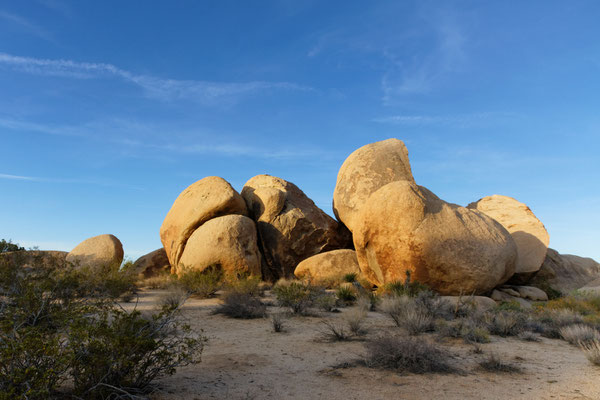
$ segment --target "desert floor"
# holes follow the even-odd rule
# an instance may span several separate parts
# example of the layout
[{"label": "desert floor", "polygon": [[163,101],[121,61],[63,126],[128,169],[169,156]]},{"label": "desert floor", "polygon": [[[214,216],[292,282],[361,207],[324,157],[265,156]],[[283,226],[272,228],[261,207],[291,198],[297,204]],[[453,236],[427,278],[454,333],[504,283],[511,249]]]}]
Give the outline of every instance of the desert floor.
[{"label": "desert floor", "polygon": [[[208,339],[200,364],[180,368],[175,375],[160,379],[159,384],[160,390],[153,395],[153,399],[356,399],[590,399],[600,399],[600,368],[592,366],[579,349],[563,341],[543,338],[539,343],[492,336],[492,343],[480,345],[485,354],[476,354],[472,345],[465,344],[459,339],[446,340],[443,345],[455,355],[454,364],[462,370],[463,374],[403,374],[360,367],[343,368],[344,363],[359,358],[364,352],[364,341],[387,332],[400,332],[390,319],[378,312],[369,312],[366,324],[368,332],[363,340],[332,342],[324,338],[322,320],[340,318],[349,308],[341,309],[341,313],[318,313],[309,317],[292,317],[286,320],[285,333],[273,333],[270,319],[238,320],[210,313],[219,303],[218,299],[199,300],[191,298],[183,305],[184,314],[194,329],[203,330]],[[522,373],[491,373],[480,370],[477,364],[490,353],[494,353],[504,360],[520,366]],[[159,290],[147,290],[140,293],[137,308],[143,311],[153,309],[164,292]],[[269,312],[278,311],[278,307],[269,307]]]}]

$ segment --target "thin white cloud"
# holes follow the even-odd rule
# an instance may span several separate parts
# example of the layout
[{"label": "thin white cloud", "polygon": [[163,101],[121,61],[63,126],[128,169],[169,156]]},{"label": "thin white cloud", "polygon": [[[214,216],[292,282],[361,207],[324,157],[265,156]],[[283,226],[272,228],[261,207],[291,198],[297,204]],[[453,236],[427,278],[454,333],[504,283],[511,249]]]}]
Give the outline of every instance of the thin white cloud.
[{"label": "thin white cloud", "polygon": [[28,176],[0,173],[0,179],[15,180],[34,182],[68,184],[77,184],[101,186],[126,188],[136,190],[145,190],[141,187],[132,185],[91,179],[81,179],[59,178],[52,178]]},{"label": "thin white cloud", "polygon": [[0,173],[0,179],[17,180],[31,181],[35,181],[36,179],[37,178],[26,176],[12,175],[8,174],[4,174]]},{"label": "thin white cloud", "polygon": [[407,126],[446,126],[465,127],[478,126],[492,122],[496,124],[509,119],[519,118],[519,114],[506,112],[483,112],[479,113],[462,114],[450,115],[396,115],[377,118],[373,119],[374,122],[387,124]]},{"label": "thin white cloud", "polygon": [[15,14],[0,10],[0,19],[8,22],[12,24],[17,26],[26,32],[39,37],[45,40],[50,41],[54,41],[52,35],[48,31],[27,19]]},{"label": "thin white cloud", "polygon": [[4,65],[23,72],[40,75],[64,77],[79,79],[106,78],[118,78],[142,88],[149,97],[167,101],[182,99],[194,100],[207,105],[234,102],[243,96],[274,90],[305,91],[312,91],[312,88],[288,82],[251,81],[247,82],[218,82],[191,80],[164,79],[149,75],[136,74],[107,63],[99,63],[77,62],[72,60],[54,59],[43,59],[17,56],[5,53],[0,53],[0,65]]}]

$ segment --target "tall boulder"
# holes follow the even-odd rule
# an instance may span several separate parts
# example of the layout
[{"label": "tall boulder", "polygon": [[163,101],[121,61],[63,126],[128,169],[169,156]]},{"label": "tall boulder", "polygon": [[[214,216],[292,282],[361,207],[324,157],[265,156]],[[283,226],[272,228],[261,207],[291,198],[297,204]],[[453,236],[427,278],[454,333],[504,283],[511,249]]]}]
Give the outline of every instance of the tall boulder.
[{"label": "tall boulder", "polygon": [[245,185],[241,193],[246,202],[251,216],[256,221],[259,237],[259,244],[264,256],[263,277],[268,280],[275,280],[281,277],[291,277],[299,262],[318,253],[347,247],[351,245],[350,233],[341,225],[322,211],[295,185],[282,179],[267,175],[259,175],[250,179]]},{"label": "tall boulder", "polygon": [[164,220],[160,230],[160,238],[171,265],[178,265],[189,238],[198,227],[213,218],[231,214],[247,215],[247,209],[244,200],[227,181],[219,177],[209,176],[198,181],[188,187],[178,196]]},{"label": "tall boulder", "polygon": [[334,250],[318,254],[308,258],[299,263],[294,272],[294,275],[299,278],[310,278],[314,283],[321,284],[326,284],[341,280],[347,274],[353,274],[360,275],[360,269],[355,251],[348,249],[341,249],[339,250]]},{"label": "tall boulder", "polygon": [[372,194],[362,207],[353,232],[354,242],[361,271],[371,283],[379,286],[389,282],[406,279],[406,271],[410,271],[411,279],[426,284],[443,295],[473,294],[484,294],[505,281],[513,274],[517,257],[516,245],[508,232],[499,223],[482,213],[442,201],[430,191],[409,181],[395,181],[384,186]]},{"label": "tall boulder", "polygon": [[231,277],[246,275],[261,276],[261,258],[257,243],[257,235],[254,221],[243,215],[227,215],[209,220],[199,227],[189,238],[176,269],[178,275],[190,270],[204,270],[209,267],[219,265],[225,274]]},{"label": "tall boulder", "polygon": [[164,248],[160,248],[142,256],[135,261],[132,267],[137,274],[145,278],[149,278],[166,272],[170,272],[171,267]]},{"label": "tall boulder", "polygon": [[534,214],[528,206],[510,197],[499,195],[492,195],[481,199],[468,205],[467,208],[477,210],[484,213],[502,224],[510,233],[516,243],[518,256],[513,281],[517,283],[525,283],[533,274],[539,270],[546,256],[549,242],[549,236],[543,224]]},{"label": "tall boulder", "polygon": [[85,240],[75,247],[66,257],[66,261],[80,267],[99,268],[108,267],[118,269],[123,261],[124,253],[122,245],[118,238],[110,234],[103,234]]},{"label": "tall boulder", "polygon": [[573,290],[578,289],[590,285],[592,281],[600,278],[600,263],[590,258],[581,257],[573,255],[561,254],[549,247],[546,256],[546,257],[540,269],[532,279],[530,283],[541,287],[547,285],[566,294]]},{"label": "tall boulder", "polygon": [[352,153],[344,162],[339,171],[333,197],[333,209],[336,216],[343,223],[354,233],[358,213],[371,194],[388,183],[401,180],[414,183],[408,156],[408,150],[402,141],[392,138],[363,146]]}]

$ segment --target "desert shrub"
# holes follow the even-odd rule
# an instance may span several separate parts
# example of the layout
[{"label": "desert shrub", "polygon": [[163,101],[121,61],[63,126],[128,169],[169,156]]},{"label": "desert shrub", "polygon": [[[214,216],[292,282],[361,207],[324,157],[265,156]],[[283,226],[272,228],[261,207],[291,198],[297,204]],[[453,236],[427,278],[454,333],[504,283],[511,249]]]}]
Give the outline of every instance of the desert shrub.
[{"label": "desert shrub", "polygon": [[13,244],[11,240],[5,241],[7,240],[4,239],[0,240],[0,253],[10,252],[19,251],[24,251],[25,249],[17,244]]},{"label": "desert shrub", "polygon": [[357,297],[356,292],[354,288],[350,286],[340,286],[336,291],[336,295],[339,300],[344,304],[348,305],[353,303],[356,299]]},{"label": "desert shrub", "polygon": [[477,322],[471,319],[458,319],[453,321],[438,320],[438,321],[435,325],[435,330],[439,338],[444,338],[448,337],[457,338],[462,338],[467,343],[490,343],[489,332],[484,326],[480,326]]},{"label": "desert shrub", "polygon": [[244,293],[255,297],[259,297],[263,296],[264,292],[264,287],[262,284],[261,278],[258,276],[251,276],[243,276],[227,280],[225,287],[228,292]]},{"label": "desert shrub", "polygon": [[159,300],[159,304],[162,308],[163,306],[170,307],[178,307],[182,305],[189,298],[189,293],[180,287],[176,286],[172,286],[170,290],[162,295]]},{"label": "desert shrub", "polygon": [[512,301],[502,301],[495,307],[495,311],[503,311],[514,312],[518,312],[522,311],[522,308],[519,302],[515,300],[510,300]]},{"label": "desert shrub", "polygon": [[594,340],[594,341],[586,343],[581,344],[580,348],[581,347],[589,361],[595,365],[600,366],[600,340]]},{"label": "desert shrub", "polygon": [[550,338],[560,338],[560,329],[570,325],[581,324],[584,322],[583,318],[580,314],[569,309],[552,309],[550,310],[544,310],[536,315],[538,321],[543,325],[543,329],[541,333],[542,336]]},{"label": "desert shrub", "polygon": [[513,364],[501,360],[498,356],[493,353],[491,353],[488,357],[479,363],[479,366],[484,370],[490,372],[513,373],[519,372],[522,370]]},{"label": "desert shrub", "polygon": [[314,301],[314,305],[320,309],[326,312],[331,312],[336,309],[337,301],[337,297],[334,295],[326,292],[316,296]]},{"label": "desert shrub", "polygon": [[246,319],[262,318],[266,316],[266,305],[258,298],[248,293],[235,291],[228,291],[223,296],[223,303],[214,312],[214,314],[222,314],[233,318]]},{"label": "desert shrub", "polygon": [[343,274],[342,280],[343,282],[347,282],[351,283],[356,282],[358,274],[356,273],[348,273],[344,275]]},{"label": "desert shrub", "polygon": [[190,327],[180,321],[179,308],[165,306],[157,313],[146,319],[138,310],[128,312],[118,308],[112,308],[99,313],[85,316],[74,322],[70,328],[68,338],[72,354],[71,368],[75,393],[81,397],[92,399],[103,399],[111,396],[139,394],[148,391],[152,381],[159,377],[173,374],[177,367],[199,362],[204,340],[203,336],[192,333]]},{"label": "desert shrub", "polygon": [[436,372],[448,373],[457,371],[450,363],[451,355],[442,348],[426,340],[420,338],[399,336],[384,336],[365,343],[366,350],[365,365],[371,368],[376,368],[392,370],[400,372],[410,372],[418,374]]},{"label": "desert shrub", "polygon": [[324,338],[334,341],[345,341],[350,339],[352,335],[343,321],[333,321],[326,320],[322,321],[322,323],[326,330],[322,331]]},{"label": "desert shrub", "polygon": [[430,290],[429,287],[416,281],[412,282],[411,277],[410,271],[406,271],[406,278],[404,282],[400,281],[391,282],[384,285],[381,290],[382,294],[386,294],[390,295],[401,296],[406,295],[411,297],[415,296],[422,291],[426,291]]},{"label": "desert shrub", "polygon": [[525,316],[519,313],[500,311],[501,312],[487,313],[485,318],[487,322],[490,333],[503,337],[510,336],[517,336],[524,330],[526,318]]},{"label": "desert shrub", "polygon": [[217,291],[221,289],[224,284],[224,278],[222,269],[220,265],[216,265],[202,270],[188,270],[179,276],[179,282],[185,290],[186,290],[194,296],[202,298],[207,298],[213,296]]},{"label": "desert shrub", "polygon": [[518,338],[524,341],[535,342],[540,342],[541,340],[538,334],[530,331],[524,331],[518,335]]},{"label": "desert shrub", "polygon": [[415,305],[433,318],[438,318],[451,319],[455,316],[452,310],[452,305],[435,293],[429,290],[422,290],[415,295],[414,298]]},{"label": "desert shrub", "polygon": [[562,310],[564,309],[573,311],[584,316],[589,315],[595,315],[600,314],[600,295],[577,292],[571,293],[571,295],[548,301],[544,305],[540,306],[548,310]]},{"label": "desert shrub", "polygon": [[310,283],[305,283],[298,281],[280,281],[274,286],[273,291],[276,297],[278,304],[282,307],[289,307],[293,313],[303,315],[307,313],[310,307],[312,307],[316,298],[323,293],[322,289],[311,285]]},{"label": "desert shrub", "polygon": [[271,314],[271,321],[274,333],[275,332],[282,332],[284,331],[285,321],[288,317],[287,313],[282,312],[279,312]]},{"label": "desert shrub", "polygon": [[600,341],[600,333],[595,329],[585,325],[577,324],[579,325],[573,325],[567,326],[560,328],[559,332],[561,337],[566,341],[571,344],[577,345],[582,343],[585,344],[596,341]]},{"label": "desert shrub", "polygon": [[343,319],[344,319],[350,331],[353,335],[358,336],[362,335],[366,333],[366,329],[364,327],[364,323],[367,316],[367,312],[363,309],[357,308],[348,311],[343,315]]},{"label": "desert shrub", "polygon": [[177,283],[176,277],[168,273],[163,273],[165,274],[160,274],[143,280],[138,282],[139,286],[144,287],[151,289],[172,289]]},{"label": "desert shrub", "polygon": [[410,334],[414,335],[433,330],[434,326],[434,321],[433,317],[426,308],[416,302],[414,299],[405,295],[403,296],[396,296],[386,297],[383,299],[380,307],[381,311],[390,316],[397,326],[406,329]]}]

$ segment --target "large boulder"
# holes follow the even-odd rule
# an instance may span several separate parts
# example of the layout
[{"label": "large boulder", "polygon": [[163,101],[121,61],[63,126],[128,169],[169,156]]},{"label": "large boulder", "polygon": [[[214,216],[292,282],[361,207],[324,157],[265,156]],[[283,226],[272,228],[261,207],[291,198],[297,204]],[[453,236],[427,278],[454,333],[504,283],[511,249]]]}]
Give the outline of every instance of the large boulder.
[{"label": "large boulder", "polygon": [[548,248],[547,254],[542,266],[535,276],[531,280],[530,284],[542,287],[549,285],[553,288],[560,291],[565,294],[573,290],[586,286],[596,279],[600,278],[600,263],[590,258],[581,257],[573,255],[560,254],[554,249]]},{"label": "large boulder", "polygon": [[142,256],[135,261],[132,267],[135,272],[145,278],[149,278],[166,272],[170,272],[171,267],[164,248],[160,248]]},{"label": "large boulder", "polygon": [[119,268],[123,260],[124,254],[122,244],[116,236],[109,234],[103,234],[85,240],[75,247],[66,257],[66,261],[73,264],[78,267],[101,268],[107,267],[117,269]]},{"label": "large boulder", "polygon": [[384,186],[371,195],[362,208],[353,233],[354,242],[361,271],[372,284],[380,286],[386,283],[406,279],[406,272],[410,271],[411,280],[426,284],[443,295],[457,295],[484,294],[505,281],[514,273],[517,251],[514,241],[508,232],[499,223],[482,213],[442,201],[430,191],[409,181],[396,181]]},{"label": "large boulder", "polygon": [[341,280],[347,274],[360,274],[360,270],[355,250],[341,249],[321,253],[308,258],[299,263],[294,272],[295,276],[302,279],[304,278],[311,279],[312,283],[322,284],[326,284]]},{"label": "large boulder", "polygon": [[58,267],[64,264],[66,257],[68,253],[64,251],[25,250],[21,251],[13,251],[4,253],[0,253],[0,262],[6,262],[23,267]]},{"label": "large boulder", "polygon": [[414,183],[406,146],[402,141],[393,138],[363,146],[352,153],[342,165],[339,171],[333,197],[333,209],[336,217],[343,222],[353,233],[359,211],[370,195],[383,186],[394,181],[403,180]]},{"label": "large boulder", "polygon": [[177,265],[182,255],[189,238],[195,230],[207,221],[216,217],[232,214],[247,215],[247,209],[243,198],[232,187],[228,182],[219,177],[209,176],[198,181],[188,187],[178,196],[164,220],[160,230],[160,237],[164,248],[171,265]]},{"label": "large boulder", "polygon": [[190,270],[202,270],[219,265],[225,274],[231,277],[237,277],[247,275],[261,276],[261,258],[257,243],[257,236],[255,224],[250,218],[240,215],[228,215],[209,220],[199,227],[189,238],[176,269],[178,276]]},{"label": "large boulder", "polygon": [[282,179],[267,175],[259,175],[250,179],[245,185],[241,193],[245,200],[251,215],[257,224],[260,245],[264,256],[263,278],[270,280],[275,280],[282,277],[291,277],[296,267],[300,261],[319,253],[351,246],[350,232],[320,209],[295,185]]},{"label": "large boulder", "polygon": [[533,213],[528,206],[510,197],[499,195],[492,195],[481,199],[466,206],[484,213],[502,224],[510,233],[516,243],[518,256],[514,278],[515,283],[525,283],[534,273],[539,270],[545,258],[549,242],[549,236],[543,224]]}]

